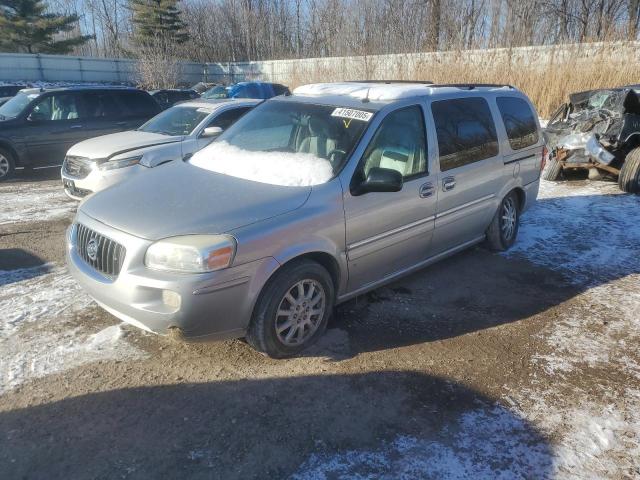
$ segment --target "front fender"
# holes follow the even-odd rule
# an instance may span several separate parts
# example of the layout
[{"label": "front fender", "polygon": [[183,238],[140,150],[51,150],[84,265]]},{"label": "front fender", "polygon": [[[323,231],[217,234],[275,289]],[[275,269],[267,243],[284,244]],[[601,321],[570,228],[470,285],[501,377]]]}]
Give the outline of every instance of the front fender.
[{"label": "front fender", "polygon": [[26,152],[23,143],[17,144],[9,139],[10,138],[0,136],[0,148],[6,149],[13,155],[16,162],[16,166],[24,166],[23,159],[26,158]]}]

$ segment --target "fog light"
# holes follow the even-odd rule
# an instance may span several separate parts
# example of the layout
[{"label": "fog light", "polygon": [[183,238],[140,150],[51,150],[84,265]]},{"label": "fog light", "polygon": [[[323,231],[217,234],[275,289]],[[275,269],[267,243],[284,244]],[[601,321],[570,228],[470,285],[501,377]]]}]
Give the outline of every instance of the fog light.
[{"label": "fog light", "polygon": [[174,310],[180,309],[181,303],[181,295],[176,292],[169,290],[163,290],[162,295],[163,303],[168,307]]}]

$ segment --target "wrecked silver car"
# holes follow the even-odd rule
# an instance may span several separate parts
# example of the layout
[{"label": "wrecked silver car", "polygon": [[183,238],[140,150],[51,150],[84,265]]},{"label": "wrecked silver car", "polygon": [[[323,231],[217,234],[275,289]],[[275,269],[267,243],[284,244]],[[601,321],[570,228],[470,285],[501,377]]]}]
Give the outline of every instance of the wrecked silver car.
[{"label": "wrecked silver car", "polygon": [[622,191],[640,194],[640,98],[638,94],[640,86],[635,85],[619,88],[587,91],[571,94],[568,103],[562,105],[552,116],[544,132],[545,138],[550,150],[549,160],[543,174],[543,179],[555,181],[561,179],[566,171],[587,170],[591,179],[599,179],[605,177],[616,178]]}]

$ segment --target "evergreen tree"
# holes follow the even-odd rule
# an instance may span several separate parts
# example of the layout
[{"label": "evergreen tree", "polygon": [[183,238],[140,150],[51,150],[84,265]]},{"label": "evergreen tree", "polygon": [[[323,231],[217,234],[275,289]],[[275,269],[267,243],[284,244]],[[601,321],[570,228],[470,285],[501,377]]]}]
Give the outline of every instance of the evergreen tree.
[{"label": "evergreen tree", "polygon": [[82,35],[65,38],[56,38],[62,33],[73,31],[77,24],[78,19],[77,15],[61,15],[53,13],[46,13],[46,6],[43,0],[0,0],[0,51],[62,54],[69,53],[75,47],[84,43],[93,37],[89,35]]},{"label": "evergreen tree", "polygon": [[161,42],[163,49],[167,46],[183,43],[189,38],[186,32],[186,26],[181,17],[181,13],[178,7],[179,0],[130,0],[130,8],[132,11],[132,18],[135,28],[135,39],[138,44],[147,46],[152,44],[158,46],[158,42]]}]

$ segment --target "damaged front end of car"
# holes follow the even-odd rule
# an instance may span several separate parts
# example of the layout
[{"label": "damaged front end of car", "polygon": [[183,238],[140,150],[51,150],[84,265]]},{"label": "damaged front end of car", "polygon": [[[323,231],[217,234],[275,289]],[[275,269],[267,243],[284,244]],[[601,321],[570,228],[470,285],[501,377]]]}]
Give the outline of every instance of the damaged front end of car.
[{"label": "damaged front end of car", "polygon": [[544,134],[550,150],[549,167],[544,177],[548,180],[558,180],[564,171],[588,170],[590,178],[601,178],[605,176],[618,177],[629,152],[640,145],[640,99],[634,88],[626,88],[598,90],[577,93],[570,95],[570,102],[561,106],[553,115],[546,128]]}]

